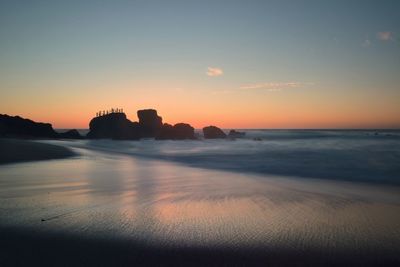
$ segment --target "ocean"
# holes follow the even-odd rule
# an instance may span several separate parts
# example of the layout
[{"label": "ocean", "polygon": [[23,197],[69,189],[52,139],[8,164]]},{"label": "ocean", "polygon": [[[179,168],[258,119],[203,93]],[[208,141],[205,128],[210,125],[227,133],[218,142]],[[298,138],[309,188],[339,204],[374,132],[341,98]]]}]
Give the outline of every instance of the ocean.
[{"label": "ocean", "polygon": [[138,141],[112,141],[108,140],[84,141],[76,146],[107,151],[119,152],[135,156],[166,160],[180,163],[189,166],[249,173],[270,174],[297,177],[340,180],[377,183],[400,184],[400,131],[394,130],[244,130],[247,137],[233,140],[165,141],[146,140]]}]

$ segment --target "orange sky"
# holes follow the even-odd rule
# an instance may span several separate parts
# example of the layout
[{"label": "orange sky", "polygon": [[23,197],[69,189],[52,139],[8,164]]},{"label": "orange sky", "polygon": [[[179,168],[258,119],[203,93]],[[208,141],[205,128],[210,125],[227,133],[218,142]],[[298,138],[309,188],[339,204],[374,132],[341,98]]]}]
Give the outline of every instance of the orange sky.
[{"label": "orange sky", "polygon": [[248,91],[238,88],[230,89],[222,88],[220,93],[216,93],[212,90],[195,88],[187,89],[171,89],[158,87],[148,88],[142,84],[141,89],[132,90],[128,88],[119,90],[105,89],[103,93],[92,96],[89,90],[80,94],[50,95],[47,101],[38,101],[46,97],[39,95],[33,95],[22,98],[10,95],[7,102],[2,104],[2,112],[14,115],[18,115],[38,121],[49,122],[56,128],[88,128],[89,121],[97,111],[109,109],[113,107],[123,108],[129,119],[133,121],[137,120],[136,112],[138,109],[151,108],[157,109],[164,122],[172,123],[185,122],[189,123],[197,129],[209,125],[216,125],[223,128],[400,128],[400,112],[397,103],[397,98],[389,97],[379,101],[356,91],[344,97],[332,90],[332,94],[321,93],[321,89],[316,84],[303,89],[298,88],[274,92],[252,90]]},{"label": "orange sky", "polygon": [[135,122],[137,109],[154,108],[168,123],[187,122],[198,128],[209,125],[227,128],[400,128],[400,83],[399,8],[393,4],[370,3],[364,5],[342,1],[317,2],[310,4],[297,4],[285,1],[234,1],[228,4],[223,1],[173,1],[169,2],[137,1],[91,3],[86,1],[46,1],[32,1],[23,5],[16,1],[0,2],[0,112],[52,123],[55,128],[87,128],[90,120],[98,111],[113,108],[123,108],[131,120]]}]

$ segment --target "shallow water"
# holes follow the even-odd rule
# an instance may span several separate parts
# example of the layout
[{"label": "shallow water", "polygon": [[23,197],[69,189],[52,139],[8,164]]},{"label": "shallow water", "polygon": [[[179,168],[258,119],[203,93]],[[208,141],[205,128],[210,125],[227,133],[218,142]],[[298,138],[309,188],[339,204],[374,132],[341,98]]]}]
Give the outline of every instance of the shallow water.
[{"label": "shallow water", "polygon": [[[242,172],[223,171],[185,166],[172,162],[79,148],[73,148],[81,155],[71,159],[5,165],[0,167],[0,227],[8,227],[71,234],[76,236],[125,240],[166,247],[203,247],[268,250],[293,249],[298,251],[321,250],[323,254],[330,258],[343,251],[356,255],[383,255],[400,261],[400,188],[396,186],[318,179],[297,178],[272,175],[259,175]],[[69,146],[71,142],[57,142]],[[80,141],[73,146],[82,146]]]}]

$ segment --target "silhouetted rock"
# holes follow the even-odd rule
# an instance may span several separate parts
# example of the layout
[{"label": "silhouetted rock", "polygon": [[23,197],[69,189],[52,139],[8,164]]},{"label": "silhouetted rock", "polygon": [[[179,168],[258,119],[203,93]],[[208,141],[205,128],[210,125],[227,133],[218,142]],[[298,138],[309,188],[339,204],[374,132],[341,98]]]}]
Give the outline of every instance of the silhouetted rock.
[{"label": "silhouetted rock", "polygon": [[42,138],[55,138],[59,135],[53,129],[51,124],[47,123],[43,123],[35,122],[31,120],[22,118],[18,116],[11,116],[4,114],[0,114],[0,136],[7,137],[22,137],[27,138],[31,137]]},{"label": "silhouetted rock", "polygon": [[204,138],[209,139],[225,138],[227,137],[225,133],[219,128],[215,126],[207,126],[209,127],[204,127],[203,130]]},{"label": "silhouetted rock", "polygon": [[194,129],[191,125],[184,123],[180,123],[176,124],[173,126],[169,124],[165,123],[160,130],[157,136],[156,137],[157,140],[164,140],[169,139],[174,140],[195,139],[194,133]]},{"label": "silhouetted rock", "polygon": [[228,137],[233,138],[241,138],[245,137],[246,133],[245,132],[241,132],[234,130],[230,130],[229,135],[228,133]]},{"label": "silhouetted rock", "polygon": [[157,111],[153,109],[144,109],[146,110],[141,110],[137,111],[137,115],[139,119],[139,123],[142,137],[154,137],[158,134],[162,127],[163,126],[161,117],[157,115]]},{"label": "silhouetted rock", "polygon": [[165,124],[161,127],[161,129],[156,137],[157,140],[163,140],[170,139],[174,139],[174,130],[173,126],[167,123],[163,123]]},{"label": "silhouetted rock", "polygon": [[189,124],[183,123],[179,123],[174,125],[175,139],[195,139],[194,132],[194,128]]},{"label": "silhouetted rock", "polygon": [[112,114],[105,115],[98,117],[93,118],[90,122],[89,127],[90,127],[90,131],[87,135],[88,138],[95,139],[105,138],[118,139],[140,139],[141,135],[141,130],[139,125],[136,121],[135,123],[127,119],[125,113],[110,113]]},{"label": "silhouetted rock", "polygon": [[[173,140],[196,139],[194,129],[191,125],[184,123],[178,123],[173,126],[167,123],[162,124],[162,118],[158,115],[156,110],[152,109],[147,109],[136,111],[140,122],[132,122],[126,118],[125,113],[111,113],[104,115],[97,114],[97,117],[93,118],[90,123],[90,131],[86,137],[96,139],[102,138],[123,139],[130,139],[151,138],[153,137],[158,140],[166,140],[168,139]],[[227,136],[222,131],[223,137]]]},{"label": "silhouetted rock", "polygon": [[84,137],[80,135],[80,134],[76,129],[72,129],[62,133],[59,133],[58,136],[59,138],[70,139],[81,139]]}]

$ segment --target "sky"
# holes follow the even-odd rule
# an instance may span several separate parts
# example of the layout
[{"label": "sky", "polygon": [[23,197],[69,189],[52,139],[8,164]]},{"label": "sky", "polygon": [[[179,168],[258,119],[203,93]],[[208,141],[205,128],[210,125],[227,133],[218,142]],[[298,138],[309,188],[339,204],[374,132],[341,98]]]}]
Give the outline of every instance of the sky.
[{"label": "sky", "polygon": [[197,129],[212,124],[224,128],[400,128],[400,1],[324,1],[255,1],[251,0],[209,1],[155,1],[149,0],[133,1],[39,1],[0,0],[0,113],[25,117],[38,121],[49,122],[56,128],[88,128],[89,121],[100,110],[122,107],[130,120],[137,121],[136,110],[153,107],[169,123],[188,122]]}]

